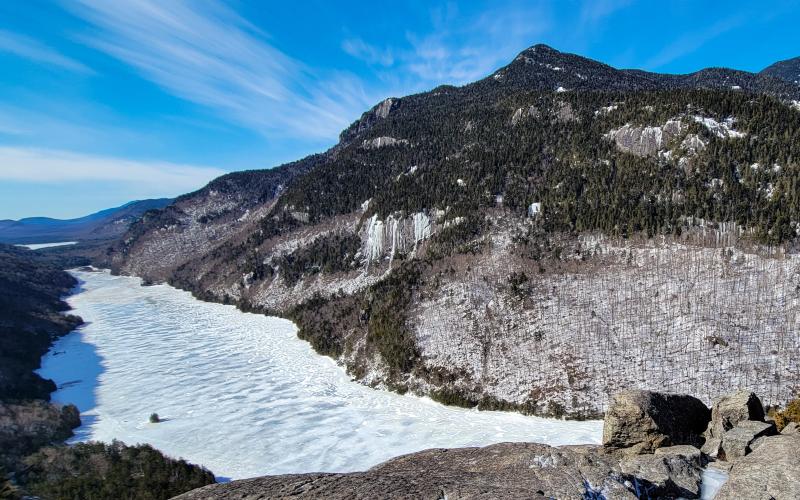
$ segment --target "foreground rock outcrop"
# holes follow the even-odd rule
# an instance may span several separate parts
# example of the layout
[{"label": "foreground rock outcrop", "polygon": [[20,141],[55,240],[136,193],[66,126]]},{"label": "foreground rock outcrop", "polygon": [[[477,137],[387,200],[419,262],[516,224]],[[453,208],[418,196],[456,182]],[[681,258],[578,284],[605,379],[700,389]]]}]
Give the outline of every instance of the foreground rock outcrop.
[{"label": "foreground rock outcrop", "polygon": [[283,498],[405,498],[424,499],[495,498],[518,499],[545,498],[579,498],[634,499],[645,493],[657,498],[696,498],[699,493],[701,467],[698,454],[687,454],[683,449],[656,455],[619,458],[597,446],[575,446],[555,447],[531,443],[502,443],[483,448],[433,449],[398,457],[364,472],[345,474],[306,474],[270,476],[208,486],[177,497],[181,500]]},{"label": "foreground rock outcrop", "polygon": [[[486,498],[527,499],[536,498],[583,499],[700,498],[704,470],[713,458],[699,449],[706,435],[722,435],[721,443],[729,448],[717,457],[716,469],[730,472],[730,478],[718,493],[718,499],[800,499],[800,435],[794,426],[786,426],[784,434],[773,436],[775,423],[763,421],[764,411],[757,396],[748,392],[738,392],[721,398],[714,403],[714,412],[692,396],[640,391],[625,391],[614,396],[605,422],[603,444],[555,447],[533,443],[502,443],[481,448],[431,449],[395,458],[363,472],[298,474],[261,477],[207,486],[176,497],[180,500],[290,498],[363,499],[383,498],[446,499]],[[733,443],[740,445],[733,451]]]}]

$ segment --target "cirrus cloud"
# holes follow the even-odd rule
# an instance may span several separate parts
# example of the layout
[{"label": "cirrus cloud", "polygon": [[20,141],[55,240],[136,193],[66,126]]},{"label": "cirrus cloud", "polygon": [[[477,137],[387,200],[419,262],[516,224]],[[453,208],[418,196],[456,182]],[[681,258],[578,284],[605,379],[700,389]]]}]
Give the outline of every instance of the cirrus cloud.
[{"label": "cirrus cloud", "polygon": [[332,139],[377,98],[369,98],[356,77],[346,73],[328,72],[322,75],[271,45],[266,35],[236,12],[223,4],[177,0],[166,2],[150,0],[80,0],[64,3],[65,7],[98,29],[94,34],[81,38],[85,43],[114,57],[133,67],[145,78],[157,84],[172,95],[216,111],[230,121],[269,136],[298,136]]},{"label": "cirrus cloud", "polygon": [[214,178],[224,174],[223,170],[213,167],[182,164],[156,161],[150,162],[84,154],[60,150],[13,147],[0,147],[0,181],[8,181],[38,184],[54,184],[74,182],[117,182],[147,188],[155,194],[172,196],[199,188]]}]

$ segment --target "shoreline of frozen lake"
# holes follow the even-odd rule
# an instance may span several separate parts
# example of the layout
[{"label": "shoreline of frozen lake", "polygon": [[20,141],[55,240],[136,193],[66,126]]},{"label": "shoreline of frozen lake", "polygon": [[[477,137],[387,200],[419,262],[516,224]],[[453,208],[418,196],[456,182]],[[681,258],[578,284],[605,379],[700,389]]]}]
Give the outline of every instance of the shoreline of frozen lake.
[{"label": "shoreline of frozen lake", "polygon": [[[142,287],[138,278],[113,276],[106,272],[72,271],[82,282],[80,291],[66,300],[87,324],[57,341],[43,360],[40,375],[54,379],[59,388],[53,395],[53,401],[75,403],[81,411],[84,425],[77,430],[75,440],[120,440],[129,444],[149,443],[167,454],[204,465],[222,478],[241,478],[269,474],[312,472],[339,472],[363,470],[395,456],[434,447],[481,446],[504,441],[527,441],[557,445],[601,442],[602,421],[560,421],[504,412],[491,412],[448,407],[428,399],[371,389],[352,381],[332,359],[316,354],[308,343],[297,338],[295,325],[288,320],[241,312],[236,307],[199,301],[189,294],[166,285]],[[166,421],[156,424],[147,421],[153,411]]]}]

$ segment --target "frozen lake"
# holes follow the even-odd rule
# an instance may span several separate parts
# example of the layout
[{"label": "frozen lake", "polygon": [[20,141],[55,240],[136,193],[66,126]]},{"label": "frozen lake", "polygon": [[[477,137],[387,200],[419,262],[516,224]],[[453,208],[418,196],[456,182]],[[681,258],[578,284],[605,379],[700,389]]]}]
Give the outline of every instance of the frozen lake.
[{"label": "frozen lake", "polygon": [[[333,360],[315,354],[309,344],[296,338],[295,326],[287,320],[240,312],[234,307],[197,301],[188,293],[165,285],[142,287],[138,278],[112,276],[104,272],[73,272],[83,282],[81,291],[67,301],[88,324],[58,341],[43,360],[41,375],[54,379],[60,388],[53,396],[54,401],[75,403],[81,411],[84,424],[77,432],[76,440],[121,440],[129,444],[149,443],[170,455],[204,465],[223,478],[239,478],[278,473],[359,471],[398,455],[428,448],[484,445],[506,441],[532,441],[556,445],[601,442],[602,421],[575,422],[528,417],[512,413],[480,411],[446,407],[428,399],[379,391],[354,383]],[[155,411],[165,422],[150,425],[147,418]]]},{"label": "frozen lake", "polygon": [[36,250],[54,247],[72,245],[77,244],[77,241],[70,241],[66,242],[45,243],[35,244],[20,244],[15,246],[23,247],[27,248],[31,250]]}]

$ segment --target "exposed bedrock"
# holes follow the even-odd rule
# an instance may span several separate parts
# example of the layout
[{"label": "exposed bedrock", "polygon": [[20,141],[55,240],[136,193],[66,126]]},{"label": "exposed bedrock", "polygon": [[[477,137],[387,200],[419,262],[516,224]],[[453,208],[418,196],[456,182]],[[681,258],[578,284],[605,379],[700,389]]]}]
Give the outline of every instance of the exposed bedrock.
[{"label": "exposed bedrock", "polygon": [[700,466],[697,458],[678,454],[651,455],[619,460],[598,447],[585,446],[557,447],[531,443],[502,443],[483,448],[433,449],[398,457],[364,472],[345,474],[304,474],[261,477],[205,487],[177,497],[181,500],[287,498],[366,499],[379,498],[426,499],[504,498],[509,499],[555,498],[562,499],[602,498],[609,499],[635,499],[637,490],[661,498],[697,498],[699,491]]}]

